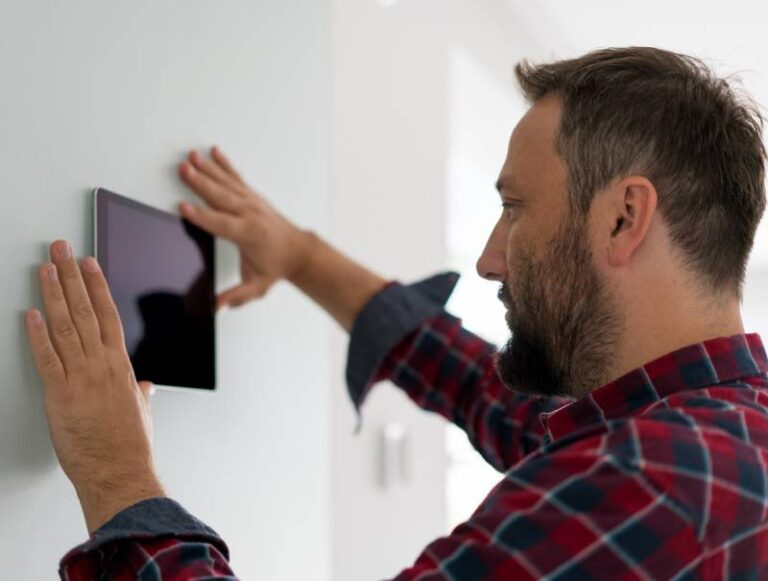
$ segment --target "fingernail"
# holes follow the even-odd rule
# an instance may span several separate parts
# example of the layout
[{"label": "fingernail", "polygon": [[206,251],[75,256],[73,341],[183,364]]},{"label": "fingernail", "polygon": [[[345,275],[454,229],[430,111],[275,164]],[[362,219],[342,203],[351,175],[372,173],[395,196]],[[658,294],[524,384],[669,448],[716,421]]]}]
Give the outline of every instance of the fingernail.
[{"label": "fingernail", "polygon": [[85,270],[89,272],[98,272],[99,268],[98,264],[94,257],[89,256],[84,259],[82,263]]},{"label": "fingernail", "polygon": [[186,202],[182,202],[181,204],[181,208],[183,212],[190,215],[194,214],[195,208],[190,204]]},{"label": "fingernail", "polygon": [[59,259],[69,259],[72,255],[71,245],[67,242],[62,244],[57,245],[57,251]]},{"label": "fingernail", "polygon": [[156,389],[153,384],[149,389],[149,392],[150,396],[154,395],[156,391]]},{"label": "fingernail", "polygon": [[34,309],[29,312],[29,316],[33,324],[38,325],[42,324],[42,319],[41,315],[39,311],[35,309]]},{"label": "fingernail", "polygon": [[56,281],[57,279],[57,270],[55,264],[50,264],[47,266],[48,276],[50,281]]}]

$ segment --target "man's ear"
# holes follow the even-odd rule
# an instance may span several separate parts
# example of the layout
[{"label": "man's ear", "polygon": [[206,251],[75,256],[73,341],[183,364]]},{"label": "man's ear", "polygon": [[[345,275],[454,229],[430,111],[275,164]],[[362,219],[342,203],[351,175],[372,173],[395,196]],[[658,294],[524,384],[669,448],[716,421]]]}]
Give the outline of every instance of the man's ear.
[{"label": "man's ear", "polygon": [[642,176],[629,176],[618,182],[611,190],[609,197],[608,211],[611,229],[608,251],[608,262],[613,266],[620,266],[628,264],[631,258],[646,238],[657,208],[657,192],[653,184],[646,178]]}]

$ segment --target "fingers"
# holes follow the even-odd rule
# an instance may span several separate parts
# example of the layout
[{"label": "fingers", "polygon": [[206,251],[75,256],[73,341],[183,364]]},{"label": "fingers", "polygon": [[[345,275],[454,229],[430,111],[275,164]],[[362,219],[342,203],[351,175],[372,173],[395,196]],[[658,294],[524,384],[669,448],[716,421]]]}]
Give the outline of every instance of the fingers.
[{"label": "fingers", "polygon": [[58,240],[52,243],[50,249],[54,262],[42,265],[38,270],[44,306],[48,321],[47,326],[37,308],[28,311],[26,317],[28,335],[36,365],[46,387],[77,384],[68,381],[73,373],[77,376],[91,375],[95,369],[99,372],[106,372],[106,365],[119,372],[124,368],[131,372],[130,361],[125,346],[121,321],[104,276],[94,258],[88,257],[78,266],[68,241]]},{"label": "fingers", "polygon": [[179,174],[182,179],[193,191],[199,195],[213,208],[235,214],[239,213],[247,200],[225,184],[218,182],[209,175],[198,169],[192,164],[186,161],[179,166]]},{"label": "fingers", "polygon": [[106,279],[97,262],[93,257],[86,257],[81,264],[86,288],[91,300],[94,311],[99,322],[100,340],[103,346],[115,352],[125,352],[125,345],[122,325],[119,313],[111,295]]},{"label": "fingers", "polygon": [[[45,283],[49,290],[43,297],[47,296],[49,303],[55,303],[55,312],[61,315],[67,312],[77,331],[74,338],[81,342],[83,351],[86,357],[93,357],[100,353],[102,346],[99,324],[83,280],[83,277],[68,242],[64,240],[57,240],[50,245],[50,253],[56,267],[58,283],[49,279]],[[68,322],[63,319],[53,320],[54,325],[60,325],[59,329],[67,329]],[[59,303],[58,284],[63,292],[65,303]],[[54,341],[65,340],[59,337],[54,326]]]},{"label": "fingers", "polygon": [[247,189],[239,178],[234,177],[233,175],[218,163],[210,160],[194,149],[187,157],[194,167],[217,183],[225,186],[234,192],[241,195],[245,195]]},{"label": "fingers", "polygon": [[28,338],[34,361],[46,389],[50,386],[63,385],[66,381],[66,373],[60,358],[53,345],[46,325],[42,318],[42,314],[35,308],[26,313],[26,322]]},{"label": "fingers", "polygon": [[85,367],[85,354],[78,330],[71,317],[64,293],[58,278],[56,264],[48,263],[38,269],[42,297],[50,331],[50,336],[67,375],[74,371],[82,371]]},{"label": "fingers", "polygon": [[211,156],[216,162],[221,167],[234,178],[238,181],[242,183],[243,181],[240,175],[234,167],[229,160],[217,146],[213,146],[211,150]]},{"label": "fingers", "polygon": [[193,205],[186,202],[182,202],[179,207],[182,216],[197,226],[214,235],[234,241],[238,241],[240,236],[242,220],[238,217],[206,207]]}]

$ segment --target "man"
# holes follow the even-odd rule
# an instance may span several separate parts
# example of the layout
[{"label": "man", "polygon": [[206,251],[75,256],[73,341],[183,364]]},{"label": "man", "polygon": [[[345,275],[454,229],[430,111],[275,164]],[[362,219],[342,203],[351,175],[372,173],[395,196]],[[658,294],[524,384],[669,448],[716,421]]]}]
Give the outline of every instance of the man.
[{"label": "man", "polygon": [[[768,359],[759,335],[744,333],[739,309],[747,260],[765,204],[762,122],[756,110],[694,58],[652,48],[598,50],[579,58],[537,66],[521,62],[515,72],[531,107],[513,131],[498,183],[504,209],[476,266],[480,276],[499,283],[512,338],[499,350],[467,331],[443,307],[458,277],[450,272],[408,286],[385,280],[341,255],[312,232],[299,230],[250,189],[216,147],[210,160],[194,151],[180,167],[180,176],[208,206],[181,205],[184,218],[239,245],[243,282],[219,296],[218,304],[237,306],[264,295],[278,279],[289,280],[324,308],[351,334],[347,375],[351,397],[358,410],[371,385],[389,378],[422,407],[441,414],[464,429],[477,450],[505,475],[466,523],[430,544],[396,579],[577,579],[758,578],[768,575]],[[62,578],[231,578],[226,544],[215,533],[167,496],[152,466],[147,382],[136,384],[123,343],[119,320],[102,275],[84,262],[82,275],[70,253],[56,254],[65,244],[52,245],[54,279],[40,277],[49,326],[28,320],[29,339],[45,386],[45,402],[55,450],[81,501],[91,539],[63,557]]]}]

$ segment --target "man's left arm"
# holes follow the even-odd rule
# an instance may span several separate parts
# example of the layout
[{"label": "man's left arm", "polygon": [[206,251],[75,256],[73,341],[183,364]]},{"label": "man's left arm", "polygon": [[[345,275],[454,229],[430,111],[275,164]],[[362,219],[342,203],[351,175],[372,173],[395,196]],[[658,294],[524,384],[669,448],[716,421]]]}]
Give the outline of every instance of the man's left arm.
[{"label": "man's left arm", "polygon": [[102,271],[91,256],[78,265],[68,241],[55,241],[50,247],[51,261],[37,269],[47,322],[36,308],[26,312],[27,333],[34,360],[43,384],[44,405],[53,447],[62,469],[75,488],[91,539],[68,553],[59,565],[62,579],[131,579],[152,571],[164,579],[186,579],[190,577],[234,578],[227,562],[228,548],[215,532],[185,511],[179,504],[168,498],[154,467],[151,445],[150,381],[137,382],[126,347],[120,318]]}]

